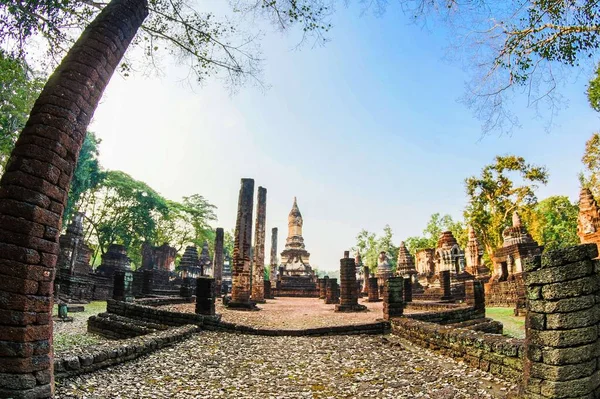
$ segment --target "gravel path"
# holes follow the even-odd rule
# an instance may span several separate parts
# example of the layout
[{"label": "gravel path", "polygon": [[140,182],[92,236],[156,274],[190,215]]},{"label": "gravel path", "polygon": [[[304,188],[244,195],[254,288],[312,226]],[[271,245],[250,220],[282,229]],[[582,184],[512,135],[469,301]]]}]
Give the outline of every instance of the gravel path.
[{"label": "gravel path", "polygon": [[[219,299],[216,304],[216,313],[222,315],[223,321],[250,326],[271,329],[298,329],[328,327],[355,324],[371,323],[383,319],[383,302],[368,303],[364,298],[358,302],[368,307],[367,311],[351,313],[334,311],[335,305],[331,304],[325,304],[323,300],[315,298],[288,298],[281,297],[257,306],[262,310],[254,311],[231,310],[223,306]],[[195,313],[195,304],[181,304],[179,305],[167,305],[160,308],[181,312]]]},{"label": "gravel path", "polygon": [[269,337],[210,332],[203,332],[184,342],[129,363],[76,378],[61,381],[57,385],[56,398],[183,398],[252,398],[256,399],[337,398],[503,398],[512,387],[488,374],[419,348],[392,336],[342,336],[313,338],[301,337]]}]

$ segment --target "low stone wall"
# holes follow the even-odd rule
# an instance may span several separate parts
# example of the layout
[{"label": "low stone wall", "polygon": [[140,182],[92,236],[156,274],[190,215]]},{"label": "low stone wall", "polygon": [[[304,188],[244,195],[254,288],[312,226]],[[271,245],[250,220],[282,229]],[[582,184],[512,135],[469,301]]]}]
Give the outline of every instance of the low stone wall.
[{"label": "low stone wall", "polygon": [[459,323],[471,320],[481,319],[485,318],[485,309],[470,307],[462,307],[462,308],[438,312],[418,313],[406,314],[405,316],[413,319],[442,325]]},{"label": "low stone wall", "polygon": [[439,352],[444,355],[465,361],[470,366],[493,374],[501,378],[517,382],[521,381],[522,377],[524,353],[524,341],[495,334],[488,334],[481,332],[453,326],[446,326],[417,320],[406,317],[392,319],[391,323],[392,333],[408,340],[420,346]]},{"label": "low stone wall", "polygon": [[62,296],[75,299],[81,299],[90,301],[95,300],[106,300],[112,296],[113,286],[112,280],[101,276],[92,274],[86,275],[71,275],[67,270],[59,269],[54,280],[55,290]]},{"label": "low stone wall", "polygon": [[319,298],[319,289],[300,289],[278,288],[271,288],[271,291],[274,297],[310,297]]},{"label": "low stone wall", "polygon": [[170,297],[155,297],[139,298],[135,300],[135,303],[141,305],[155,307],[167,305],[183,304],[188,303],[195,303],[195,296],[189,297],[182,297],[178,296],[174,297],[168,296]]},{"label": "low stone wall", "polygon": [[258,328],[221,321],[217,322],[210,320],[205,320],[204,328],[208,330],[247,334],[250,335],[275,336],[316,336],[339,335],[377,335],[386,333],[390,331],[390,324],[387,322],[380,322],[351,325],[294,330],[266,329]]},{"label": "low stone wall", "polygon": [[486,306],[493,307],[515,307],[519,304],[525,304],[525,287],[522,276],[515,276],[514,280],[501,282],[493,282],[485,284],[485,294]]},{"label": "low stone wall", "polygon": [[88,318],[87,331],[98,334],[111,339],[122,339],[131,338],[156,332],[157,331],[167,330],[168,326],[161,324],[145,322],[140,320],[133,320],[129,318],[110,313],[102,313],[96,316],[92,316]]},{"label": "low stone wall", "polygon": [[219,320],[219,316],[205,316],[192,313],[182,313],[163,310],[137,304],[109,300],[107,303],[107,313],[111,313],[133,319],[154,323],[162,324],[170,326],[180,326],[189,324],[193,324],[202,327],[205,321],[211,319],[215,322]]},{"label": "low stone wall", "polygon": [[413,301],[411,302],[405,303],[405,309],[410,310],[438,311],[443,311],[456,309],[465,307],[465,304],[452,303],[432,302]]},{"label": "low stone wall", "polygon": [[65,354],[56,356],[54,360],[54,376],[58,379],[82,374],[129,361],[157,350],[172,345],[185,339],[198,330],[198,327],[194,325],[188,325],[171,329],[135,338],[118,341],[111,341],[105,344],[90,346],[82,348],[82,352],[76,355],[72,354]]}]

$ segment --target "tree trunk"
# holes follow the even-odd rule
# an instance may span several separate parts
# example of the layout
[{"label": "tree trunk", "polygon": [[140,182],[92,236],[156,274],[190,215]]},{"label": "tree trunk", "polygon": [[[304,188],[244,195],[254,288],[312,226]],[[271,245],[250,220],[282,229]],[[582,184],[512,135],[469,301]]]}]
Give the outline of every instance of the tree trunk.
[{"label": "tree trunk", "polygon": [[104,90],[133,37],[148,13],[146,0],[112,0],[86,29],[48,81],[33,108],[28,121],[19,137],[0,182],[0,397],[29,398],[47,398],[53,396],[52,306],[53,283],[59,246],[58,241],[70,184],[87,128]]}]

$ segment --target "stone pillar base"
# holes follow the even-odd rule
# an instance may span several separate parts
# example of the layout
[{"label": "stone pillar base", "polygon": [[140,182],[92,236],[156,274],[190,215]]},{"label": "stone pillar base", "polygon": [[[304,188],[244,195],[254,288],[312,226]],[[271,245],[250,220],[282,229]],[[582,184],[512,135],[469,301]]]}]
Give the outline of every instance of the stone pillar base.
[{"label": "stone pillar base", "polygon": [[226,304],[227,309],[238,310],[243,310],[256,311],[261,310],[257,307],[255,302],[237,302],[231,301]]},{"label": "stone pillar base", "polygon": [[354,305],[336,305],[335,307],[335,311],[338,312],[357,312],[366,311],[367,307],[364,305],[356,304],[352,304]]}]

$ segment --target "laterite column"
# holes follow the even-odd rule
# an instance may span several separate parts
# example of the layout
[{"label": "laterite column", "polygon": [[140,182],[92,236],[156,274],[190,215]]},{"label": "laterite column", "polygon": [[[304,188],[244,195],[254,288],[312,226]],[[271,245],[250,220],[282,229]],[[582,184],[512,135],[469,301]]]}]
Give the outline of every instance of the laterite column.
[{"label": "laterite column", "polygon": [[528,306],[526,327],[523,398],[597,398],[600,392],[599,343],[600,304],[598,300],[600,292],[600,264],[595,259],[598,255],[597,244],[587,244],[554,251],[550,251],[529,259],[524,263],[526,291]]},{"label": "laterite column", "polygon": [[213,274],[215,281],[215,285],[216,295],[219,296],[221,295],[222,285],[222,277],[224,261],[224,228],[217,228],[216,230],[214,252],[213,270]]},{"label": "laterite column", "polygon": [[390,320],[390,318],[402,316],[404,307],[403,298],[403,289],[404,285],[402,277],[390,277],[385,281],[383,299],[383,312],[385,320]]},{"label": "laterite column", "polygon": [[264,303],[265,301],[264,279],[265,269],[265,240],[266,218],[266,202],[267,190],[263,187],[258,187],[257,204],[257,210],[255,230],[254,260],[252,269],[253,277],[252,292],[252,300],[257,303]]},{"label": "laterite column", "polygon": [[208,277],[201,277],[196,279],[196,300],[195,313],[203,315],[215,315],[215,279]]},{"label": "laterite column", "polygon": [[238,212],[236,224],[232,271],[232,287],[231,300],[227,305],[232,308],[251,309],[256,308],[254,303],[250,301],[251,267],[252,229],[253,200],[254,186],[254,179],[241,179],[241,186],[239,194],[238,208]]}]

